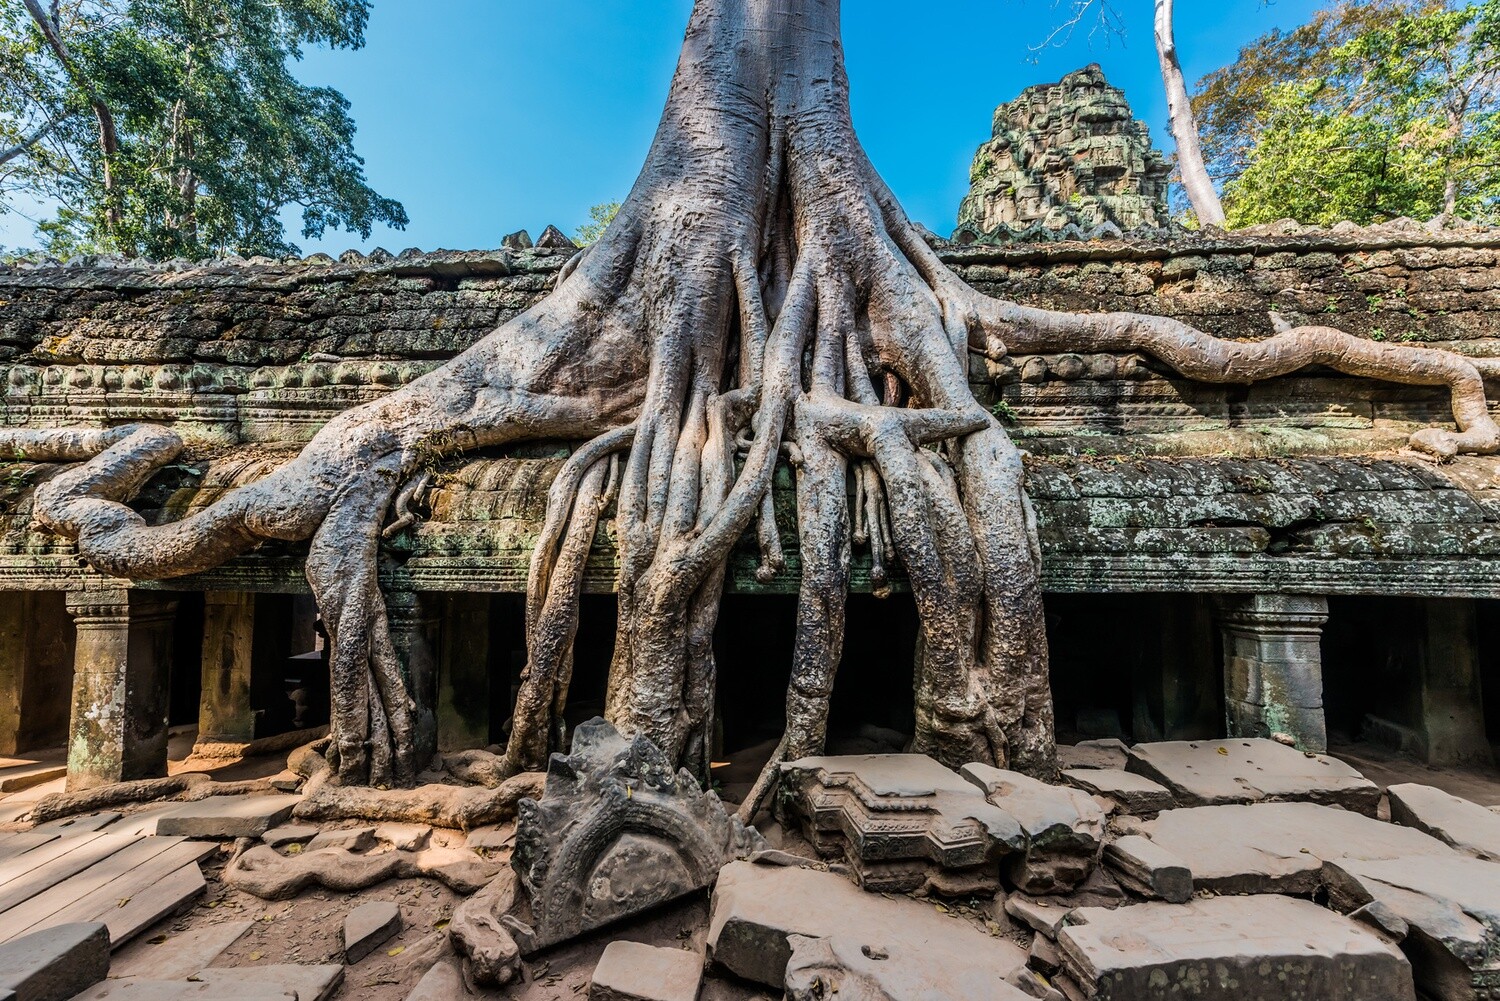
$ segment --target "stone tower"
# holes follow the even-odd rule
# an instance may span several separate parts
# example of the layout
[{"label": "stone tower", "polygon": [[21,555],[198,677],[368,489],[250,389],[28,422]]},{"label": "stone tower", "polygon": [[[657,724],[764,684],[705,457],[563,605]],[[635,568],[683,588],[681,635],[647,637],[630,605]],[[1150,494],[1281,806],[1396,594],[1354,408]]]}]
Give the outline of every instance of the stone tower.
[{"label": "stone tower", "polygon": [[1095,63],[1064,76],[1058,83],[1027,87],[1016,100],[999,106],[993,117],[993,137],[978,149],[971,171],[971,187],[959,210],[958,227],[986,235],[1001,227],[1020,228],[1039,221],[1046,227],[1060,229],[1071,223],[1087,227],[1109,222],[1123,230],[1167,225],[1166,191],[1169,167],[1164,157],[1152,148],[1148,127],[1133,117],[1124,93],[1107,82],[1100,66]]}]

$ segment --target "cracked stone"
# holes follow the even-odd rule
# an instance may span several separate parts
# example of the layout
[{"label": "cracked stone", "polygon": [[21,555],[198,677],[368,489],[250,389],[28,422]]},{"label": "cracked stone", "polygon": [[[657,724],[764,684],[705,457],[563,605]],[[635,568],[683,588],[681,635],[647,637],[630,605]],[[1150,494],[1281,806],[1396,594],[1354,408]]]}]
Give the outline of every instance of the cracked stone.
[{"label": "cracked stone", "polygon": [[1018,822],[1025,839],[1024,849],[1002,859],[1002,870],[1010,883],[1022,891],[1033,894],[1068,893],[1088,878],[1099,858],[1106,817],[1103,811],[1089,795],[1072,788],[1050,785],[1022,774],[972,762],[960,769],[963,776],[984,791],[987,800]]}]

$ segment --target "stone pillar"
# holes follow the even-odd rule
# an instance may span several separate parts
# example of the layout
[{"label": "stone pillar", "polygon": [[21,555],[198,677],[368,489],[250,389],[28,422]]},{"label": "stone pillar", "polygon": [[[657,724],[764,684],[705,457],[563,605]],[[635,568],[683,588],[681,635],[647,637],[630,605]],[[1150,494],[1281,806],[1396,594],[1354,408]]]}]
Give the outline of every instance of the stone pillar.
[{"label": "stone pillar", "polygon": [[1492,751],[1486,735],[1477,651],[1478,643],[1474,601],[1463,599],[1426,599],[1426,648],[1421,669],[1419,699],[1419,725],[1428,765],[1493,764]]},{"label": "stone pillar", "polygon": [[1321,752],[1327,750],[1327,733],[1323,707],[1323,687],[1320,643],[1322,628],[1328,617],[1327,600],[1320,596],[1264,594],[1226,598],[1221,602],[1227,735],[1263,738],[1277,732],[1291,734],[1303,750]]},{"label": "stone pillar", "polygon": [[417,770],[425,769],[437,752],[437,651],[439,647],[439,620],[431,602],[414,592],[393,591],[386,596],[392,640],[404,668],[406,684],[416,707],[415,730]]},{"label": "stone pillar", "polygon": [[444,752],[487,747],[490,742],[490,712],[491,696],[489,662],[490,634],[490,596],[485,593],[455,593],[445,597],[437,704],[438,749]]},{"label": "stone pillar", "polygon": [[204,597],[204,618],[198,743],[247,743],[255,738],[255,718],[251,694],[255,623],[255,594],[246,592],[205,592]]},{"label": "stone pillar", "polygon": [[69,592],[66,603],[77,630],[68,762],[68,790],[76,791],[122,781],[164,776],[167,768],[167,721],[175,602],[119,588]]},{"label": "stone pillar", "polygon": [[62,592],[0,591],[0,755],[9,756],[65,744],[67,738],[73,656],[73,632]]}]

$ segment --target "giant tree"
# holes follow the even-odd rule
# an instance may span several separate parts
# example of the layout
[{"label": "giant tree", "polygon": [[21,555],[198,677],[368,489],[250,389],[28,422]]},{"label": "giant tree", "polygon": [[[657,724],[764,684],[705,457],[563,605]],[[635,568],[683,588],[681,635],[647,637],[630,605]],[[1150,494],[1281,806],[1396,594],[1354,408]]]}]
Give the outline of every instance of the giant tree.
[{"label": "giant tree", "polygon": [[602,510],[614,505],[619,551],[619,618],[606,715],[686,763],[701,763],[712,722],[715,676],[711,642],[731,546],[753,531],[768,578],[785,565],[769,497],[774,469],[784,456],[795,471],[801,577],[786,730],[776,759],[819,751],[842,642],[851,547],[869,544],[877,573],[902,562],[920,615],[914,747],[953,765],[978,759],[1046,774],[1054,759],[1037,541],[1018,450],[969,389],[969,356],[1066,351],[1147,351],[1192,379],[1244,383],[1319,363],[1352,374],[1448,388],[1457,428],[1423,428],[1411,444],[1437,456],[1500,449],[1475,364],[1449,352],[1369,341],[1323,327],[1285,328],[1258,342],[1230,342],[1158,316],[1053,312],[980,296],[943,266],[869,162],[852,129],[837,0],[697,0],[657,134],[635,186],[600,240],[569,261],[551,295],[436,371],[333,419],[293,461],[179,522],[150,526],[121,502],[180,451],[178,436],[158,426],[0,432],[4,457],[80,462],[37,488],[34,513],[104,573],[161,579],[208,569],[269,539],[309,540],[306,573],[330,631],[333,701],[331,763],[342,783],[411,783],[415,774],[412,706],[389,634],[376,564],[383,524],[405,525],[414,484],[435,460],[533,437],[580,441],[551,486],[544,529],[532,561],[526,620],[529,658],[502,767],[511,773],[544,765],[567,688],[583,563]]}]

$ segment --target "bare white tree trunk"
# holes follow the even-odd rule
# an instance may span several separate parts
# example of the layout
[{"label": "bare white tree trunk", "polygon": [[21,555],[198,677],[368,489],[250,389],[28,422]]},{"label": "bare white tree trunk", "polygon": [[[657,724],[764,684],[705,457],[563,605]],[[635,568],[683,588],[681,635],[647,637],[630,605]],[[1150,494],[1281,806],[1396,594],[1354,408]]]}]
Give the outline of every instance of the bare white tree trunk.
[{"label": "bare white tree trunk", "polygon": [[1167,99],[1171,129],[1176,146],[1178,168],[1191,205],[1201,225],[1223,226],[1225,217],[1220,200],[1204,165],[1198,128],[1182,73],[1176,49],[1173,22],[1174,0],[1155,0],[1154,36]]}]

